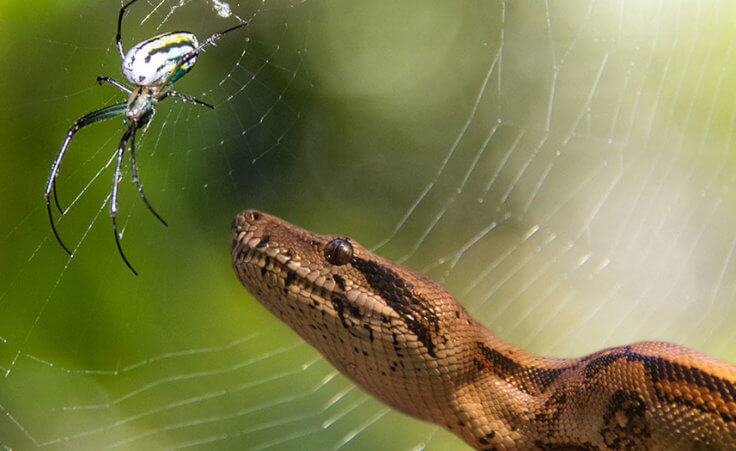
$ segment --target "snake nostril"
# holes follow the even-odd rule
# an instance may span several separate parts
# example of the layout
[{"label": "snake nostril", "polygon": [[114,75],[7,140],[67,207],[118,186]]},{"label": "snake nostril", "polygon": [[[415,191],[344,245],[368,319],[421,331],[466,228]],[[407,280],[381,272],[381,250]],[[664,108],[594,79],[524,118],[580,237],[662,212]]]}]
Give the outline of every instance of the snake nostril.
[{"label": "snake nostril", "polygon": [[261,214],[258,212],[254,210],[249,210],[244,213],[246,220],[247,220],[251,222],[257,221],[261,218]]}]

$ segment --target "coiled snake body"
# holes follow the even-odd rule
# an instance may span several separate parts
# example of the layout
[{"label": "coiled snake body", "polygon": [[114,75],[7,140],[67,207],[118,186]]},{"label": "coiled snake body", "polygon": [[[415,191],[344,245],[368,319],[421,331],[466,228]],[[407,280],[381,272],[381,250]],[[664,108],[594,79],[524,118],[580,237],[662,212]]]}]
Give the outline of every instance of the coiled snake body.
[{"label": "coiled snake body", "polygon": [[553,359],[536,356],[500,339],[476,321],[444,287],[424,275],[373,254],[349,238],[316,234],[264,213],[249,210],[238,215],[233,223],[231,247],[233,266],[242,284],[266,307],[324,355],[340,371],[388,405],[419,418],[439,424],[479,449],[633,449],[736,449],[736,366],[681,346],[659,342],[644,342],[603,350],[579,359]]}]

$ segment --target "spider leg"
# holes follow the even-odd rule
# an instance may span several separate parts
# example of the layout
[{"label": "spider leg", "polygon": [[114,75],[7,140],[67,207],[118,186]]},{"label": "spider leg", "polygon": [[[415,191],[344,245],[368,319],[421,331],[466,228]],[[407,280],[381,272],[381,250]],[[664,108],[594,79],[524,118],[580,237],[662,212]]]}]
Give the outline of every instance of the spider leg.
[{"label": "spider leg", "polygon": [[215,33],[203,41],[197,48],[190,52],[182,58],[181,63],[182,65],[198,55],[199,51],[207,46],[212,45],[224,35],[230,32],[246,26],[249,22],[243,22],[228,29]]},{"label": "spider leg", "polygon": [[70,128],[67,133],[60,150],[57,155],[52,165],[51,171],[47,182],[44,195],[46,203],[49,218],[52,230],[57,240],[64,250],[70,255],[72,254],[68,247],[62,241],[56,229],[51,209],[50,198],[53,191],[54,201],[62,216],[65,212],[60,206],[56,190],[56,180],[59,173],[60,165],[65,155],[67,149],[73,137],[77,131],[86,126],[97,122],[121,115],[125,112],[126,105],[125,101],[120,103],[111,105],[87,114],[78,119]]},{"label": "spider leg", "polygon": [[111,192],[110,214],[112,222],[112,227],[114,234],[117,248],[121,257],[130,270],[136,275],[138,274],[129,262],[125,256],[121,246],[120,239],[117,228],[116,217],[118,209],[117,201],[119,184],[122,178],[121,168],[125,147],[129,139],[135,132],[135,125],[131,125],[124,133],[117,150],[117,161],[114,175],[112,191]]},{"label": "spider leg", "polygon": [[129,94],[132,93],[132,90],[121,83],[110,77],[104,76],[98,76],[97,79],[98,84],[102,85],[103,82],[106,82],[120,89]]},{"label": "spider leg", "polygon": [[116,45],[118,49],[122,59],[124,59],[125,53],[121,41],[121,27],[124,14],[126,9],[138,0],[131,0],[122,6],[120,10],[117,25],[116,41]]},{"label": "spider leg", "polygon": [[65,211],[61,208],[58,198],[56,186],[56,182],[53,185],[53,196],[55,204],[57,208],[61,215],[65,215]]},{"label": "spider leg", "polygon": [[224,35],[230,32],[246,26],[247,26],[248,22],[242,22],[242,23],[227,29],[220,32],[215,33],[209,37],[199,46],[197,50],[200,50],[206,46],[213,44]]},{"label": "spider leg", "polygon": [[165,220],[156,212],[148,201],[145,195],[141,184],[139,180],[135,154],[135,139],[136,129],[133,127],[133,131],[130,137],[130,144],[131,166],[132,179],[138,191],[141,198],[149,210],[163,225],[168,226]]},{"label": "spider leg", "polygon": [[190,102],[199,105],[214,109],[215,107],[205,102],[199,100],[194,97],[182,94],[178,92],[174,91],[167,91],[161,96],[159,100],[162,100],[168,97],[173,97],[178,98],[186,102]]}]

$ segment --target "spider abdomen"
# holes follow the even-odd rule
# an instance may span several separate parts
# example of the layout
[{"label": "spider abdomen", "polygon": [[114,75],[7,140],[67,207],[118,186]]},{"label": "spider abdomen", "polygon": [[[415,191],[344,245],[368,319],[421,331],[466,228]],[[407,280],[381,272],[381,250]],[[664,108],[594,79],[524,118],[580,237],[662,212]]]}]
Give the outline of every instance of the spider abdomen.
[{"label": "spider abdomen", "polygon": [[130,48],[123,59],[122,66],[123,73],[130,82],[139,86],[158,86],[169,83],[173,83],[189,71],[196,63],[198,48],[199,44],[195,35],[188,32],[168,32],[141,42]]}]

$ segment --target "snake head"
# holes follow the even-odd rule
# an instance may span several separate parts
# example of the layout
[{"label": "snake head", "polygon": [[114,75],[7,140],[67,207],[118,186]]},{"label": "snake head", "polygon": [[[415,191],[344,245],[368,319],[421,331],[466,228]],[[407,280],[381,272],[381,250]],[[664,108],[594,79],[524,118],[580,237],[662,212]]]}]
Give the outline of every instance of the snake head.
[{"label": "snake head", "polygon": [[[465,337],[461,340],[446,332],[461,322],[469,324],[474,321],[441,285],[413,270],[377,256],[352,239],[343,235],[322,235],[303,229],[276,217],[254,210],[247,210],[236,216],[232,228],[231,251],[233,266],[240,281],[255,298],[317,349],[339,369],[389,404],[406,411],[406,406],[419,404],[396,401],[397,397],[407,396],[416,390],[385,390],[405,383],[425,387],[436,398],[437,387],[456,377],[447,373],[454,370],[442,365],[448,355],[471,355],[458,347],[473,342]],[[426,417],[426,412],[411,411],[415,416]]]}]

